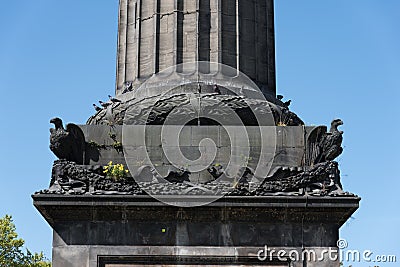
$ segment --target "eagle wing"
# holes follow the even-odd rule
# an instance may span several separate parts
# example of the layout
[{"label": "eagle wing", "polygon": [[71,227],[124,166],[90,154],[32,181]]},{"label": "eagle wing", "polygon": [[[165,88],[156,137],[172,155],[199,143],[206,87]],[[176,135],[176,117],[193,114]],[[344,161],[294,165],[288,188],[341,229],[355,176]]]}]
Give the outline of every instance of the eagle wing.
[{"label": "eagle wing", "polygon": [[68,132],[72,147],[71,152],[71,156],[70,154],[71,159],[79,165],[81,165],[85,164],[85,145],[86,145],[84,133],[80,127],[74,124],[71,123],[66,126],[66,131]]},{"label": "eagle wing", "polygon": [[324,157],[327,160],[332,160],[339,156],[342,152],[343,150],[341,146],[343,138],[341,133],[339,132],[335,132],[333,133],[327,133],[323,141],[322,145],[323,149]]},{"label": "eagle wing", "polygon": [[311,166],[318,163],[321,159],[323,153],[323,149],[321,146],[322,142],[323,144],[326,137],[327,130],[327,126],[320,126],[315,128],[309,133],[309,134],[307,138],[306,157],[305,164],[307,166]]}]

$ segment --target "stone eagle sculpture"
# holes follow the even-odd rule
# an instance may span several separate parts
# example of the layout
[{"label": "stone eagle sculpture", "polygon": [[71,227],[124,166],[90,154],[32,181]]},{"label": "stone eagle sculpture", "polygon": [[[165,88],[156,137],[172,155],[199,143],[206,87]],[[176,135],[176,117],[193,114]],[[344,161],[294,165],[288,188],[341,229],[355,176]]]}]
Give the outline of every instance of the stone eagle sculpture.
[{"label": "stone eagle sculpture", "polygon": [[338,127],[344,123],[341,119],[336,119],[331,122],[331,127],[329,132],[326,132],[326,127],[318,127],[312,132],[308,138],[308,143],[307,147],[308,153],[308,165],[312,165],[324,162],[331,161],[338,157],[343,151],[342,145],[343,137],[343,131],[339,131]]},{"label": "stone eagle sculpture", "polygon": [[50,123],[54,124],[55,128],[50,129],[50,149],[59,159],[63,159],[69,161],[74,162],[79,165],[83,165],[85,162],[85,149],[86,143],[84,134],[80,127],[76,125],[71,123],[67,125],[65,130],[62,120],[59,118],[54,118],[50,120]]},{"label": "stone eagle sculpture", "polygon": [[343,121],[339,119],[336,119],[332,121],[330,131],[324,135],[324,137],[322,141],[321,142],[322,151],[321,158],[321,162],[334,160],[336,158],[343,152],[343,148],[341,147],[343,139],[343,131],[338,131],[338,126],[343,125]]}]

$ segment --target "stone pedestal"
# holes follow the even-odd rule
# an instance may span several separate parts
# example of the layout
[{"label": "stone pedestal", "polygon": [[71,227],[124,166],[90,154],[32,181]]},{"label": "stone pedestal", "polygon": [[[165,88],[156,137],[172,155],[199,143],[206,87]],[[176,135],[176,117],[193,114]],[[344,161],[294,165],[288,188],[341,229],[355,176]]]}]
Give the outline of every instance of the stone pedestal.
[{"label": "stone pedestal", "polygon": [[[328,251],[337,251],[336,244],[340,227],[358,207],[360,198],[354,197],[294,197],[284,196],[262,197],[225,197],[206,206],[183,208],[166,205],[148,196],[93,196],[85,195],[79,196],[45,195],[38,194],[33,196],[34,205],[54,229],[53,250],[53,267],[93,267],[97,266],[112,267],[157,266],[317,266],[339,266],[339,259],[330,258]],[[191,201],[205,201],[201,196],[195,196]]]}]

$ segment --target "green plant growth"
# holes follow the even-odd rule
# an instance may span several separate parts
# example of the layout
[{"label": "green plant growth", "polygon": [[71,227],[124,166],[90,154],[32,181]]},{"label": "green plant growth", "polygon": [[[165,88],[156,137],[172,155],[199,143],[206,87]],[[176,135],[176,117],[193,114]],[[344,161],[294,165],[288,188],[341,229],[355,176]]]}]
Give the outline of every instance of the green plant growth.
[{"label": "green plant growth", "polygon": [[123,146],[121,142],[117,141],[116,140],[113,144],[114,149],[118,150],[116,151],[118,152],[122,152],[123,150]]},{"label": "green plant growth", "polygon": [[115,133],[111,132],[109,132],[109,136],[112,140],[116,141],[116,139],[117,135]]},{"label": "green plant growth", "polygon": [[117,140],[117,136],[116,133],[110,132],[109,133],[109,137],[114,141],[113,145],[112,145],[114,149],[116,149],[118,153],[123,152],[123,146],[121,142]]},{"label": "green plant growth", "polygon": [[24,239],[19,238],[16,232],[16,228],[14,224],[11,216],[7,215],[0,219],[0,266],[9,267],[51,267],[51,263],[46,260],[43,253],[33,253],[27,249],[25,254],[23,251],[23,247],[25,243]]},{"label": "green plant growth", "polygon": [[99,150],[109,149],[114,148],[119,153],[123,152],[123,146],[121,142],[117,140],[117,136],[115,133],[111,132],[109,132],[109,137],[115,142],[111,145],[99,144],[96,142],[92,140],[89,142],[88,143],[89,146],[93,148],[95,148]]},{"label": "green plant growth", "polygon": [[107,175],[106,176],[115,180],[116,181],[118,181],[126,178],[129,173],[129,170],[125,169],[124,165],[122,164],[113,164],[113,163],[111,160],[106,167],[105,165],[103,173]]},{"label": "green plant growth", "polygon": [[92,140],[89,142],[88,141],[88,145],[91,147],[99,149],[107,149],[107,146],[103,144],[104,145],[101,145],[96,142]]}]

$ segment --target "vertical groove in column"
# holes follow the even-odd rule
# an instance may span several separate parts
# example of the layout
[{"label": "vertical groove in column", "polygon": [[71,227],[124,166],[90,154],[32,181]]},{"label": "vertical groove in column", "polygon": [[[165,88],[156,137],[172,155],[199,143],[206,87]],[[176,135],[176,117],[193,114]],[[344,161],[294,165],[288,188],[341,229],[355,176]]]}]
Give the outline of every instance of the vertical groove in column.
[{"label": "vertical groove in column", "polygon": [[241,51],[240,42],[240,26],[241,28],[240,18],[239,16],[240,12],[239,8],[240,0],[236,0],[235,4],[236,12],[236,25],[235,23],[236,29],[236,52],[235,50],[236,56],[236,66],[237,70],[240,70],[240,55]]},{"label": "vertical groove in column", "polygon": [[137,15],[138,15],[136,19],[136,40],[137,45],[136,54],[136,79],[139,79],[140,77],[141,65],[140,67],[141,61],[141,56],[140,58],[141,50],[141,31],[142,25],[141,21],[142,15],[142,0],[137,0]]},{"label": "vertical groove in column", "polygon": [[218,32],[213,36],[217,36],[217,40],[216,47],[212,45],[212,50],[214,47],[214,51],[213,49],[211,53],[216,52],[217,55],[216,62],[221,63],[222,63],[222,43],[221,39],[222,35],[222,6],[221,1],[223,0],[215,0],[214,4],[216,4],[216,10],[214,6],[215,15],[214,13],[210,14],[217,17],[212,20],[213,22],[214,20],[215,24],[213,30]]},{"label": "vertical groove in column", "polygon": [[[258,58],[259,58],[259,34],[262,33],[258,30],[260,29],[259,24],[260,23],[258,11],[260,8],[259,3],[260,1],[258,0],[256,2],[255,0],[254,11],[254,29],[255,37],[254,35],[255,54],[254,68],[255,70],[255,79],[258,80],[259,80],[259,74],[258,72],[260,68],[259,62]],[[260,0],[262,1],[264,0]]]},{"label": "vertical groove in column", "polygon": [[221,32],[222,63],[232,67],[233,68],[237,69],[237,17],[236,13],[237,9],[236,4],[236,0],[221,0]]},{"label": "vertical groove in column", "polygon": [[126,53],[125,58],[126,56],[125,73],[125,82],[129,81],[130,82],[134,81],[136,76],[136,49],[137,45],[135,37],[135,21],[136,17],[135,12],[135,1],[131,0],[128,0],[127,9],[127,15],[128,19],[127,19],[126,42]]},{"label": "vertical groove in column", "polygon": [[134,3],[133,12],[134,16],[133,25],[131,25],[132,31],[132,39],[134,43],[133,47],[133,51],[131,51],[132,59],[133,60],[132,65],[132,81],[136,81],[138,77],[138,62],[137,58],[139,46],[138,33],[138,19],[139,15],[138,11],[139,5],[138,0],[135,0]]},{"label": "vertical groove in column", "polygon": [[127,72],[128,56],[128,52],[129,44],[128,46],[129,40],[129,14],[130,16],[129,9],[129,4],[130,0],[126,0],[126,19],[125,36],[126,36],[125,41],[126,43],[125,48],[125,52],[124,59],[125,57],[124,66],[124,80],[126,83],[127,77]]},{"label": "vertical groove in column", "polygon": [[211,15],[210,0],[198,0],[199,2],[198,28],[199,33],[198,36],[198,61],[210,61],[210,42],[211,20]]},{"label": "vertical groove in column", "polygon": [[[184,8],[184,0],[177,0],[177,18],[176,39],[176,48],[175,46],[176,52],[176,64],[178,65],[182,63],[183,63],[183,56],[184,34],[183,30],[184,22],[184,16],[183,12]],[[181,68],[178,68],[176,71],[181,72]]]},{"label": "vertical groove in column", "polygon": [[[173,66],[176,66],[177,64],[177,44],[178,36],[177,28],[178,22],[178,12],[174,12],[173,21],[173,41],[171,50],[173,51],[173,57],[172,55],[173,61]],[[178,9],[178,0],[173,0],[174,4],[174,9],[172,10],[177,11]]]},{"label": "vertical groove in column", "polygon": [[196,0],[195,5],[197,11],[196,14],[195,22],[196,20],[196,34],[195,32],[196,40],[195,59],[194,61],[196,62],[199,61],[200,47],[200,27],[201,27],[200,22],[200,1],[202,0]]},{"label": "vertical groove in column", "polygon": [[154,60],[154,74],[158,73],[159,71],[159,62],[160,42],[160,0],[154,0],[155,2],[155,7],[154,26],[154,56],[153,54]]},{"label": "vertical groove in column", "polygon": [[273,0],[267,0],[267,12],[266,10],[267,16],[267,42],[268,58],[267,63],[268,61],[267,69],[268,67],[268,87],[269,91],[275,95],[276,93],[276,73],[275,68],[276,70],[275,63],[275,36],[274,31],[275,33],[274,22],[274,5]]},{"label": "vertical groove in column", "polygon": [[256,36],[257,42],[256,49],[257,47],[256,69],[257,75],[256,80],[263,84],[268,84],[268,50],[267,46],[268,42],[267,32],[268,24],[266,12],[267,12],[267,0],[258,0],[258,7],[256,12],[257,18],[257,22],[256,20],[257,26],[256,31],[257,35]]},{"label": "vertical groove in column", "polygon": [[178,7],[178,0],[170,0],[174,2],[174,8],[173,25],[172,23],[173,28],[172,43],[172,47],[171,49],[173,53],[172,58],[172,65],[175,66],[179,63],[177,63],[177,58],[176,53],[177,55],[178,39],[178,11],[177,13]]},{"label": "vertical groove in column", "polygon": [[124,70],[125,64],[125,53],[126,45],[125,47],[126,38],[125,34],[126,34],[125,28],[126,20],[127,18],[123,16],[123,11],[126,4],[124,2],[128,0],[120,0],[119,2],[118,27],[118,32],[117,45],[118,49],[117,56],[117,60],[116,81],[116,94],[118,94],[118,90],[122,87],[125,77],[124,78],[125,68]]},{"label": "vertical groove in column", "polygon": [[255,71],[256,61],[256,43],[255,39],[256,33],[255,29],[256,25],[255,18],[255,7],[257,1],[253,0],[238,0],[238,13],[239,11],[238,20],[238,28],[239,46],[238,50],[239,60],[239,67],[238,69],[254,80],[255,80],[257,76]]}]

